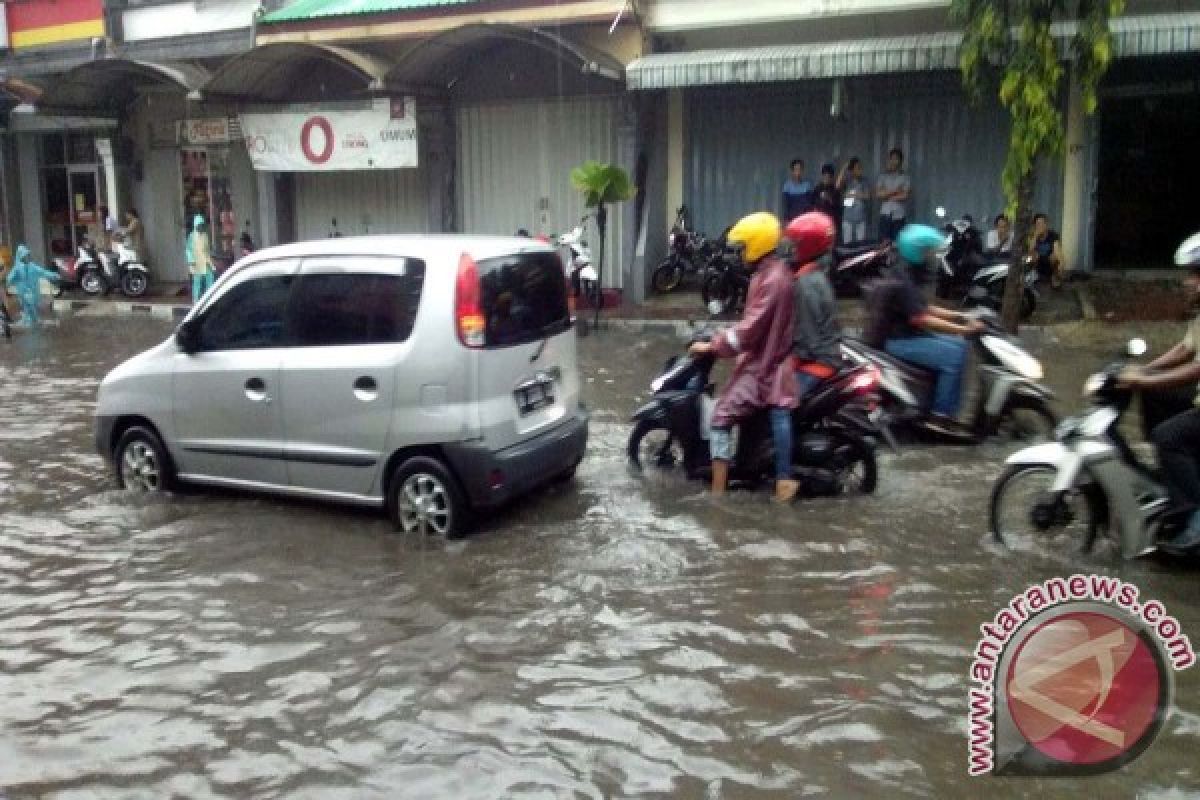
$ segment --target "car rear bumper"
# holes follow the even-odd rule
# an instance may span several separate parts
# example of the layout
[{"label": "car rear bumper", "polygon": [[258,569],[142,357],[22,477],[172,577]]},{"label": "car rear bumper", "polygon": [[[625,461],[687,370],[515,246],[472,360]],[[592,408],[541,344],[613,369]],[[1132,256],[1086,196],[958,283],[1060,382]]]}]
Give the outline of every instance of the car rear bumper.
[{"label": "car rear bumper", "polygon": [[500,451],[493,451],[482,443],[462,443],[444,446],[447,457],[460,480],[472,506],[482,508],[499,505],[524,493],[575,467],[583,458],[586,448],[588,429],[588,413],[581,409],[556,428],[528,441]]}]

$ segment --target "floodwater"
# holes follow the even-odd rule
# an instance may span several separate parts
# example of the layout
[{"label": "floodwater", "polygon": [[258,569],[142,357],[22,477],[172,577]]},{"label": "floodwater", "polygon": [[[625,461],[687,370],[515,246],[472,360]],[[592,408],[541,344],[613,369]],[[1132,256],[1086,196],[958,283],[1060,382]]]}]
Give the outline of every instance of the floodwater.
[{"label": "floodwater", "polygon": [[[404,538],[371,512],[206,492],[148,500],[116,492],[91,443],[91,403],[103,371],[169,333],[166,324],[147,319],[65,318],[59,325],[0,346],[0,791],[9,798],[365,798],[838,797],[1185,797],[1200,784],[1194,754],[1200,742],[1199,669],[1178,674],[1175,710],[1156,744],[1117,774],[1091,779],[968,779],[965,734],[969,660],[982,624],[1027,585],[1082,568],[1116,573],[1161,601],[1200,642],[1197,574],[1166,562],[1073,561],[1049,553],[997,551],[985,534],[986,499],[1006,446],[970,450],[913,448],[883,459],[879,492],[869,498],[806,499],[787,511],[771,506],[765,492],[738,493],[718,505],[680,478],[637,478],[626,469],[622,453],[629,413],[676,342],[670,335],[610,331],[580,339],[593,421],[589,452],[573,485],[551,489],[493,517],[464,541]],[[1051,381],[1070,411],[1084,376],[1120,336],[1077,327],[1038,337]],[[1178,329],[1159,325],[1160,345]]]}]

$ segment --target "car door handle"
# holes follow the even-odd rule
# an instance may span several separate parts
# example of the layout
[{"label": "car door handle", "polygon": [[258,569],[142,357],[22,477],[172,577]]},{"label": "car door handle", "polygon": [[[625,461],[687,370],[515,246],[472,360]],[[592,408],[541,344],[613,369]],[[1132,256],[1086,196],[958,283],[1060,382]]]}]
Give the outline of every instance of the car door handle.
[{"label": "car door handle", "polygon": [[354,381],[353,390],[357,399],[364,402],[369,402],[374,400],[378,395],[378,385],[375,379],[370,376],[361,376]]},{"label": "car door handle", "polygon": [[260,378],[255,377],[247,380],[244,386],[246,397],[252,401],[267,404],[271,403],[271,397],[267,391],[265,382]]}]

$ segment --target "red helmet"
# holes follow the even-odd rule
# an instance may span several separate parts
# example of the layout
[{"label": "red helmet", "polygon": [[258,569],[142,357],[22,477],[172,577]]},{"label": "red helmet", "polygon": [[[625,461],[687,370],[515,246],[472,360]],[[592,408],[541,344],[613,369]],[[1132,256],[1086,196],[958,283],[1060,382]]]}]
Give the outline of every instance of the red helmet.
[{"label": "red helmet", "polygon": [[833,220],[827,215],[821,212],[814,211],[799,215],[787,225],[784,234],[793,246],[793,257],[796,263],[801,265],[809,263],[829,252],[835,244],[836,234]]}]

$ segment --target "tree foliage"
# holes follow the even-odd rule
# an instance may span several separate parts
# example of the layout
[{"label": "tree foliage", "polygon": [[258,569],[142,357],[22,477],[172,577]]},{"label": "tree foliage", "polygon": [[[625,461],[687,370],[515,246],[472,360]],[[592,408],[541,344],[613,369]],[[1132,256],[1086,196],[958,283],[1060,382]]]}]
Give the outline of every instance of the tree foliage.
[{"label": "tree foliage", "polygon": [[[597,268],[598,279],[603,276],[605,252],[607,219],[607,206],[631,199],[637,192],[627,173],[619,166],[593,161],[589,161],[573,169],[570,176],[572,185],[583,194],[585,206],[596,210],[596,220],[599,237]],[[601,302],[596,303],[594,326],[598,326]]]},{"label": "tree foliage", "polygon": [[[1041,158],[1061,156],[1065,142],[1062,108],[1063,57],[1071,56],[1086,113],[1094,113],[1098,103],[1098,86],[1113,57],[1113,43],[1109,21],[1124,10],[1125,0],[951,0],[951,18],[964,27],[960,61],[964,87],[969,97],[977,102],[993,91],[1011,118],[1010,144],[1001,179],[1010,216],[1014,219],[1017,242],[1026,242],[1031,224],[1029,202],[1034,193],[1036,169]],[[1018,247],[1005,294],[1004,317],[1010,328],[1014,329],[1021,290],[1023,247]],[[1068,49],[1061,46],[1072,26],[1075,30]]]}]

